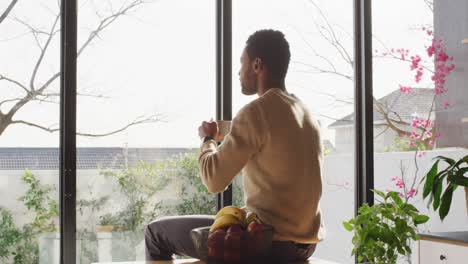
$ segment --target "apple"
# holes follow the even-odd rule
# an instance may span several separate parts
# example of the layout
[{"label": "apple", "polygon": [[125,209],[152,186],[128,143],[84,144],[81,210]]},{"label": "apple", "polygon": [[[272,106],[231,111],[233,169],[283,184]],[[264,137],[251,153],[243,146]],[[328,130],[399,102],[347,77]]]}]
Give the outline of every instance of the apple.
[{"label": "apple", "polygon": [[262,253],[262,246],[264,235],[264,225],[260,223],[258,223],[254,221],[249,224],[247,228],[247,234],[246,247],[247,247],[246,251],[248,256],[251,257],[257,257],[261,255]]},{"label": "apple", "polygon": [[207,243],[208,249],[208,258],[211,260],[217,260],[221,261],[223,260],[223,256],[224,240],[226,233],[223,229],[217,229],[209,234]]},{"label": "apple", "polygon": [[264,225],[260,223],[253,221],[248,225],[247,230],[248,233],[263,233],[264,231]]},{"label": "apple", "polygon": [[243,233],[244,231],[241,225],[231,225],[227,231],[227,234],[234,233]]},{"label": "apple", "polygon": [[244,233],[242,229],[241,228],[239,233],[239,229],[235,228],[230,232],[229,233],[229,229],[224,239],[224,261],[227,263],[239,263],[241,259],[241,249],[243,233]]},{"label": "apple", "polygon": [[237,232],[227,233],[224,239],[224,248],[227,249],[240,249],[241,243],[242,233]]},{"label": "apple", "polygon": [[208,240],[207,245],[208,243],[208,246],[218,247],[223,246],[224,241],[226,234],[226,232],[222,229],[218,229],[214,231],[209,233]]}]

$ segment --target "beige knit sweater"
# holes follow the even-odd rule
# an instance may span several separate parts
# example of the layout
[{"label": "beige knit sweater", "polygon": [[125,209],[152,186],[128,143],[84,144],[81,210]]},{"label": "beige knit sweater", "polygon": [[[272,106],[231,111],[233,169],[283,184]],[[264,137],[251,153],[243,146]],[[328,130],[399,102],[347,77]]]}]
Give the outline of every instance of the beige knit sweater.
[{"label": "beige knit sweater", "polygon": [[316,243],[324,238],[325,232],[321,218],[319,203],[322,191],[321,168],[321,161],[322,157],[319,128],[317,123],[301,101],[279,89],[275,88],[269,90],[260,97],[242,108],[232,122],[230,133],[225,138],[223,143],[218,147],[215,141],[208,141],[202,145],[199,160],[202,181],[209,191],[215,193],[224,191],[238,173],[243,169],[243,184],[246,207],[257,214],[261,222],[273,225],[275,229],[274,240],[288,240],[300,243]]}]

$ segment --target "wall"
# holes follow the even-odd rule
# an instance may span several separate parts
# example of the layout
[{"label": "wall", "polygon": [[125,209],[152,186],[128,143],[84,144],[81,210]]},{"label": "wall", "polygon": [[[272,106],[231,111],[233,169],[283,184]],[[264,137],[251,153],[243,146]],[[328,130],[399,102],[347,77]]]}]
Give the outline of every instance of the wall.
[{"label": "wall", "polygon": [[[468,71],[468,45],[461,43],[462,39],[468,39],[468,1],[464,0],[434,0],[434,30],[436,38],[443,38],[449,56],[453,56],[456,67],[454,71],[447,80],[446,85],[448,92],[437,98],[436,126],[437,130],[444,136],[437,141],[438,147],[468,147],[468,104],[466,103],[468,99]],[[441,108],[442,102],[449,101],[451,106],[447,109]]]}]

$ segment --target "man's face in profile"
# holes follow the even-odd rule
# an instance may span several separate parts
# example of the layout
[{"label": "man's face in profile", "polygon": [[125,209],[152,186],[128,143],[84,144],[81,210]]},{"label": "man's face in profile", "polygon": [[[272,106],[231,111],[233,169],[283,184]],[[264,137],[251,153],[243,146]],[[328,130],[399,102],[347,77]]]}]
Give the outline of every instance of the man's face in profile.
[{"label": "man's face in profile", "polygon": [[244,49],[242,53],[240,61],[241,61],[241,67],[239,73],[240,81],[243,95],[252,95],[257,93],[256,80],[256,76],[254,72],[253,71],[253,67],[252,62],[248,55],[245,48]]}]

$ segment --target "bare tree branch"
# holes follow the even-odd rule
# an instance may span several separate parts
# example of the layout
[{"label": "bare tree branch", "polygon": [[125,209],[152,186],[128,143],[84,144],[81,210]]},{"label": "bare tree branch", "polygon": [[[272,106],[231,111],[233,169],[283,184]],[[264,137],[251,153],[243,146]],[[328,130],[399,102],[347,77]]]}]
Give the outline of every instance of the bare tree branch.
[{"label": "bare tree branch", "polygon": [[[117,18],[128,13],[132,9],[133,9],[139,5],[146,3],[144,0],[134,0],[132,3],[125,7],[125,3],[122,5],[118,12],[104,18],[101,21],[96,28],[96,29],[91,32],[87,39],[78,50],[77,55],[77,59],[89,45],[99,34],[103,30],[113,23]],[[60,72],[57,72],[42,85],[38,90],[42,92],[43,91],[60,76]]]},{"label": "bare tree branch", "polygon": [[135,0],[127,6],[125,6],[125,1],[119,10],[111,15],[103,19],[99,24],[96,29],[91,32],[88,38],[80,48],[78,51],[78,55],[76,56],[79,56],[83,51],[92,41],[94,39],[99,35],[99,33],[110,25],[119,17],[126,14],[128,12],[138,6],[146,2],[142,0]]},{"label": "bare tree branch", "polygon": [[21,87],[28,95],[30,91],[29,90],[27,87],[18,81],[12,79],[0,74],[0,81],[3,80],[7,81],[16,85],[20,87]]},{"label": "bare tree branch", "polygon": [[59,131],[59,128],[53,128],[52,126],[48,127],[47,127],[33,123],[28,121],[20,120],[15,120],[11,121],[11,124],[21,124],[33,127],[38,128],[51,133]]},{"label": "bare tree branch", "polygon": [[383,134],[387,131],[389,131],[387,130],[391,127],[387,126],[385,126],[387,127],[381,132],[375,136],[374,135],[374,139],[378,138],[379,136]]},{"label": "bare tree branch", "polygon": [[59,20],[60,16],[60,14],[59,13],[56,17],[52,27],[50,31],[49,37],[47,39],[46,43],[45,43],[43,48],[41,48],[41,53],[37,61],[32,74],[30,81],[30,87],[33,92],[35,90],[34,83],[36,76],[42,61],[46,53],[48,47],[50,43],[54,36],[55,28]]},{"label": "bare tree branch", "polygon": [[[152,123],[159,122],[165,122],[165,117],[161,115],[154,115],[147,117],[141,116],[137,118],[133,121],[122,127],[116,130],[104,133],[98,134],[87,133],[77,132],[76,134],[81,136],[90,137],[103,137],[119,133],[131,127],[136,125]],[[31,122],[23,120],[12,120],[10,124],[21,124],[41,129],[42,130],[51,133],[59,131],[59,128],[54,128],[54,125],[48,127]]]},{"label": "bare tree branch", "polygon": [[[46,92],[53,82],[59,78],[61,74],[57,72],[51,76],[38,88],[35,87],[35,81],[51,42],[55,35],[61,31],[57,27],[60,15],[56,15],[55,19],[49,31],[45,31],[35,27],[20,19],[15,20],[26,27],[33,36],[36,44],[40,48],[40,53],[33,69],[29,83],[29,88],[21,82],[0,74],[0,81],[6,81],[11,83],[24,90],[27,94],[22,97],[5,99],[0,102],[0,106],[9,103],[14,103],[7,113],[3,114],[0,108],[0,136],[9,125],[21,124],[40,129],[52,133],[60,130],[54,125],[49,127],[26,120],[14,120],[13,118],[18,111],[25,105],[30,102],[34,101],[46,103],[59,103],[55,100],[60,96],[60,93],[53,91]],[[116,13],[109,0],[112,15],[102,18],[96,29],[92,31],[87,39],[78,50],[77,55],[78,58],[94,39],[105,29],[119,18],[143,3],[146,3],[145,0],[134,0],[130,1],[126,0],[122,4]],[[161,115],[153,115],[151,116],[142,116],[138,117],[131,122],[118,129],[109,132],[97,134],[89,133],[77,133],[77,135],[89,137],[103,137],[115,134],[123,131],[133,126],[145,124],[165,121],[165,117]],[[78,92],[77,95],[99,98],[107,98],[103,95],[84,92]],[[2,15],[2,21],[11,10],[12,6],[16,4],[17,0],[13,0],[10,9]],[[41,44],[41,38],[46,35],[44,45]],[[60,6],[60,0],[58,0],[58,6]]]},{"label": "bare tree branch", "polygon": [[[14,98],[10,99],[7,99],[0,102],[0,108],[2,104],[11,102],[15,102],[20,100],[23,98]],[[1,109],[0,111],[1,113]]]},{"label": "bare tree branch", "polygon": [[10,4],[9,5],[6,9],[0,16],[0,24],[4,21],[11,11],[18,1],[19,0],[11,0]]},{"label": "bare tree branch", "polygon": [[[326,16],[322,10],[313,0],[309,0],[309,4],[310,3],[316,8],[325,24],[326,24],[326,27],[320,25],[316,22],[314,22],[318,28],[320,33],[338,52],[344,61],[345,61],[352,67],[354,67],[354,62],[351,55],[350,54],[338,38],[336,33],[333,27]],[[326,36],[322,30],[319,29],[322,29],[326,31],[329,35],[329,37]]]},{"label": "bare tree branch", "polygon": [[299,71],[297,72],[314,73],[329,74],[333,74],[344,78],[351,81],[353,80],[353,77],[337,71],[336,68],[332,67],[334,68],[331,70],[322,69],[322,68],[306,63],[298,61],[293,60],[290,62],[302,65],[310,68],[314,70],[314,72],[306,71]]},{"label": "bare tree branch", "polygon": [[51,83],[55,81],[58,77],[60,77],[61,74],[62,73],[58,72],[56,73],[50,78],[37,90],[40,94],[41,93],[46,89],[48,88]]}]

